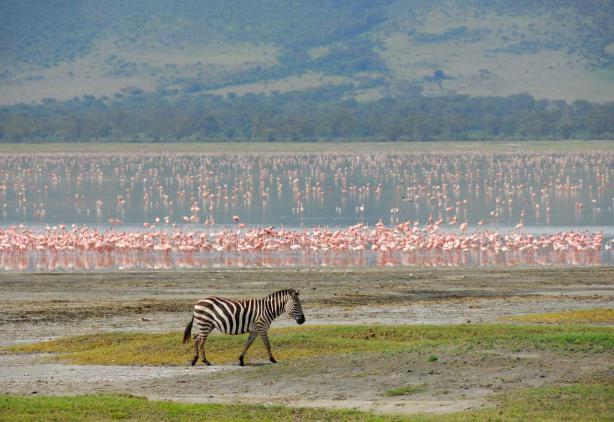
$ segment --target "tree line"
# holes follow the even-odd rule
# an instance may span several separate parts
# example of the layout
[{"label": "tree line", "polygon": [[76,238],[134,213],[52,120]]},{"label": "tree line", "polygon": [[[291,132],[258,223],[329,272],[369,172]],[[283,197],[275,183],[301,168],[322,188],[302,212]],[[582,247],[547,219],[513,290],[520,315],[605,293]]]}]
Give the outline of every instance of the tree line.
[{"label": "tree line", "polygon": [[471,97],[463,95],[429,97],[411,91],[397,97],[361,102],[345,96],[343,87],[329,87],[307,91],[261,95],[250,94],[241,96],[185,95],[169,96],[162,92],[145,93],[137,89],[111,98],[85,96],[66,101],[45,100],[39,104],[24,104],[0,107],[0,142],[129,142],[224,141],[247,140],[253,141],[372,140],[415,140],[419,141],[500,139],[614,139],[614,102],[600,104],[583,101],[572,102],[539,100],[525,94],[502,97]]}]

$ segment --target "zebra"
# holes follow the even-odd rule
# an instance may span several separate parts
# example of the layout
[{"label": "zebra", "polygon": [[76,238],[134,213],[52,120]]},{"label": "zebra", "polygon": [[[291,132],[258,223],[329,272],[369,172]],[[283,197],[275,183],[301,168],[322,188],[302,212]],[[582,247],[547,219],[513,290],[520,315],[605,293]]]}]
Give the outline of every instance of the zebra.
[{"label": "zebra", "polygon": [[197,302],[194,307],[192,318],[185,328],[183,339],[183,343],[189,343],[192,327],[195,319],[198,333],[193,336],[194,345],[194,355],[191,365],[195,365],[199,356],[199,349],[204,365],[211,365],[205,355],[205,343],[210,332],[216,328],[222,333],[234,335],[250,332],[249,336],[239,357],[239,365],[244,367],[244,357],[257,335],[261,338],[268,353],[269,359],[272,363],[277,363],[272,354],[267,332],[273,320],[281,315],[284,311],[300,325],[305,322],[305,317],[303,312],[298,290],[292,289],[286,289],[274,292],[261,299],[253,299],[235,300],[217,297],[208,297]]}]

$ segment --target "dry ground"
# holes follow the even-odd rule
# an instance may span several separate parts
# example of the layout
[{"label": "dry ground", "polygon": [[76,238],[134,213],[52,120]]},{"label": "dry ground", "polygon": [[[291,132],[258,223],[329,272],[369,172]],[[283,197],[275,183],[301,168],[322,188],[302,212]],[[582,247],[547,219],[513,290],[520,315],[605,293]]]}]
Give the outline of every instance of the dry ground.
[{"label": "dry ground", "polygon": [[[519,269],[439,269],[326,271],[314,270],[233,270],[156,273],[128,273],[0,274],[0,345],[7,345],[17,341],[46,339],[52,337],[110,331],[168,331],[182,329],[190,318],[191,306],[196,300],[211,295],[234,297],[260,297],[278,289],[300,288],[308,322],[312,324],[349,323],[372,324],[406,324],[427,323],[434,324],[496,322],[502,317],[529,313],[550,312],[611,306],[614,293],[614,267],[599,268]],[[282,317],[275,325],[283,325],[291,322]]]}]

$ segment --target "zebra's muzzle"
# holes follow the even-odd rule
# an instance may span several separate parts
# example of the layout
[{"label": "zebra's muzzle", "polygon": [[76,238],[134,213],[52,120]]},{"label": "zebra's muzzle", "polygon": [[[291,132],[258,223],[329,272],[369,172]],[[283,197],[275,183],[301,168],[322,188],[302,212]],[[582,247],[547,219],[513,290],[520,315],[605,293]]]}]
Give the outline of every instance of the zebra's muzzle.
[{"label": "zebra's muzzle", "polygon": [[300,325],[301,325],[305,322],[305,318],[306,317],[302,316],[300,318],[295,321]]}]

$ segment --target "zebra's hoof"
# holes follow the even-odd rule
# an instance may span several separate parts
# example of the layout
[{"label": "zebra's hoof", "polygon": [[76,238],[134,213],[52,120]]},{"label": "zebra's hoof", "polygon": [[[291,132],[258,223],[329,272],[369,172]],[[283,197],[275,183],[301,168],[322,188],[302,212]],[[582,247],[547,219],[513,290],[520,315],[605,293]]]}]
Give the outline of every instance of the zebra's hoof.
[{"label": "zebra's hoof", "polygon": [[270,359],[270,361],[273,363],[277,363],[276,358],[275,360],[272,356]]},{"label": "zebra's hoof", "polygon": [[204,360],[203,363],[207,366],[211,366],[211,364],[208,360]]},{"label": "zebra's hoof", "polygon": [[195,366],[195,365],[197,361],[197,359],[193,359],[190,363],[191,363],[191,366]]},{"label": "zebra's hoof", "polygon": [[239,365],[241,366],[245,366],[244,362],[244,358],[242,357],[240,357],[239,360]]}]

